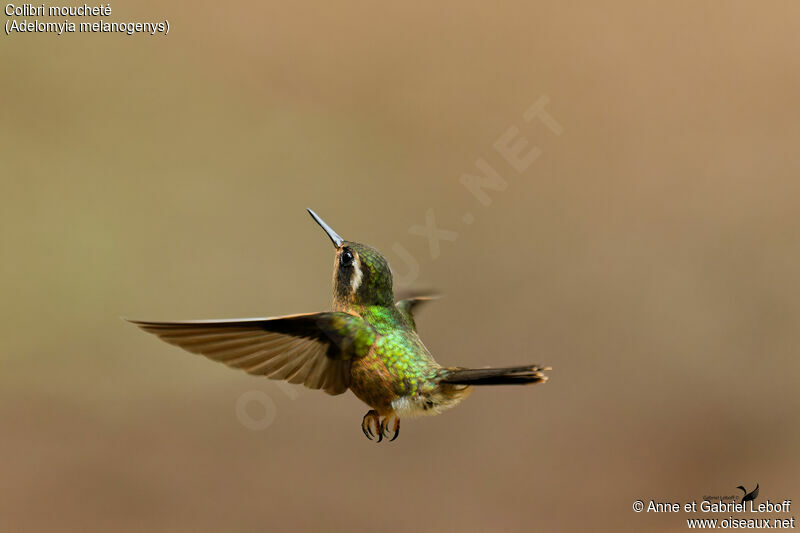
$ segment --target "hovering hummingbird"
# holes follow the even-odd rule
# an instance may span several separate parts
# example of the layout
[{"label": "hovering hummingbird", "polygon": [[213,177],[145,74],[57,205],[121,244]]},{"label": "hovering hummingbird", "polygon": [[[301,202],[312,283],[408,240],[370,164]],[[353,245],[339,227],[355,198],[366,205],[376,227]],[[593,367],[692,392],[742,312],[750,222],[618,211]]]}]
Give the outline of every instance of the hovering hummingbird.
[{"label": "hovering hummingbird", "polygon": [[471,386],[544,383],[548,378],[541,372],[551,369],[535,365],[500,368],[479,368],[443,367],[436,362],[417,334],[413,313],[417,305],[431,298],[423,296],[394,301],[392,273],[386,259],[376,250],[366,245],[344,240],[313,211],[308,209],[311,216],[322,227],[336,248],[333,277],[333,311],[264,318],[162,322],[129,320],[137,326],[169,343],[255,375],[262,375],[338,395],[349,389],[371,408],[362,419],[361,430],[370,439],[398,438],[401,419],[437,414],[456,405],[473,391]]}]

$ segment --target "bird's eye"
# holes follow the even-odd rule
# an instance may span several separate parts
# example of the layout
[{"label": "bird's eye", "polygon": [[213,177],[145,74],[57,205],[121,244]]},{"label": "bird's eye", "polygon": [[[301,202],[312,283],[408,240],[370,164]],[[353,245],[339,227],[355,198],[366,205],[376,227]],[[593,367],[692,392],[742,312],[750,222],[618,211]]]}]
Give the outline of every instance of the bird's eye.
[{"label": "bird's eye", "polygon": [[349,250],[345,250],[340,257],[340,263],[342,267],[348,267],[352,266],[354,262],[354,258],[353,253]]}]

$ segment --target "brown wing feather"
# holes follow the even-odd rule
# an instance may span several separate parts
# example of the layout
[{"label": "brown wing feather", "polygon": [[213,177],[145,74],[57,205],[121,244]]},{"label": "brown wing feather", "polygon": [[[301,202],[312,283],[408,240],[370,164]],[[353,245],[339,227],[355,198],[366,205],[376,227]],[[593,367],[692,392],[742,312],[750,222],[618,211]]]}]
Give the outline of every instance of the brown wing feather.
[{"label": "brown wing feather", "polygon": [[322,389],[333,395],[345,392],[349,384],[351,359],[337,358],[338,348],[319,326],[329,313],[313,313],[268,319],[258,319],[178,322],[129,321],[169,343],[255,375],[262,375],[272,379],[281,379],[313,389]]}]

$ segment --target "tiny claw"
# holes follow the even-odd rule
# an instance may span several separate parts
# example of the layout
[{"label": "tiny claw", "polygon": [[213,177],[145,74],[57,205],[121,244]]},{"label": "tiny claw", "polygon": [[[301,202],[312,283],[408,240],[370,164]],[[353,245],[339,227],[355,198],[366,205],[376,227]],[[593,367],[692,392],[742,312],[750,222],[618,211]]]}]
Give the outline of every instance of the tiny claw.
[{"label": "tiny claw", "polygon": [[375,436],[372,430],[373,421],[377,424],[378,415],[376,411],[370,410],[364,417],[362,420],[362,431],[369,440],[373,440]]},{"label": "tiny claw", "polygon": [[398,437],[400,429],[400,419],[396,417],[395,423],[393,428],[394,432],[394,434],[390,441],[391,442],[392,442]]}]

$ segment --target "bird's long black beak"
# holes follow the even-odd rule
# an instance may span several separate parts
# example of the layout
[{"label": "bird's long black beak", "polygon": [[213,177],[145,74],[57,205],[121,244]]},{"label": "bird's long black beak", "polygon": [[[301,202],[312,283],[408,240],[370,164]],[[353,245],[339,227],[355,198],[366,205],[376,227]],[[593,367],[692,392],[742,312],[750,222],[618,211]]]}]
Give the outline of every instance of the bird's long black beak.
[{"label": "bird's long black beak", "polygon": [[338,248],[341,246],[344,241],[341,237],[310,208],[307,208],[307,210],[312,217],[323,229],[332,241],[334,245]]}]

